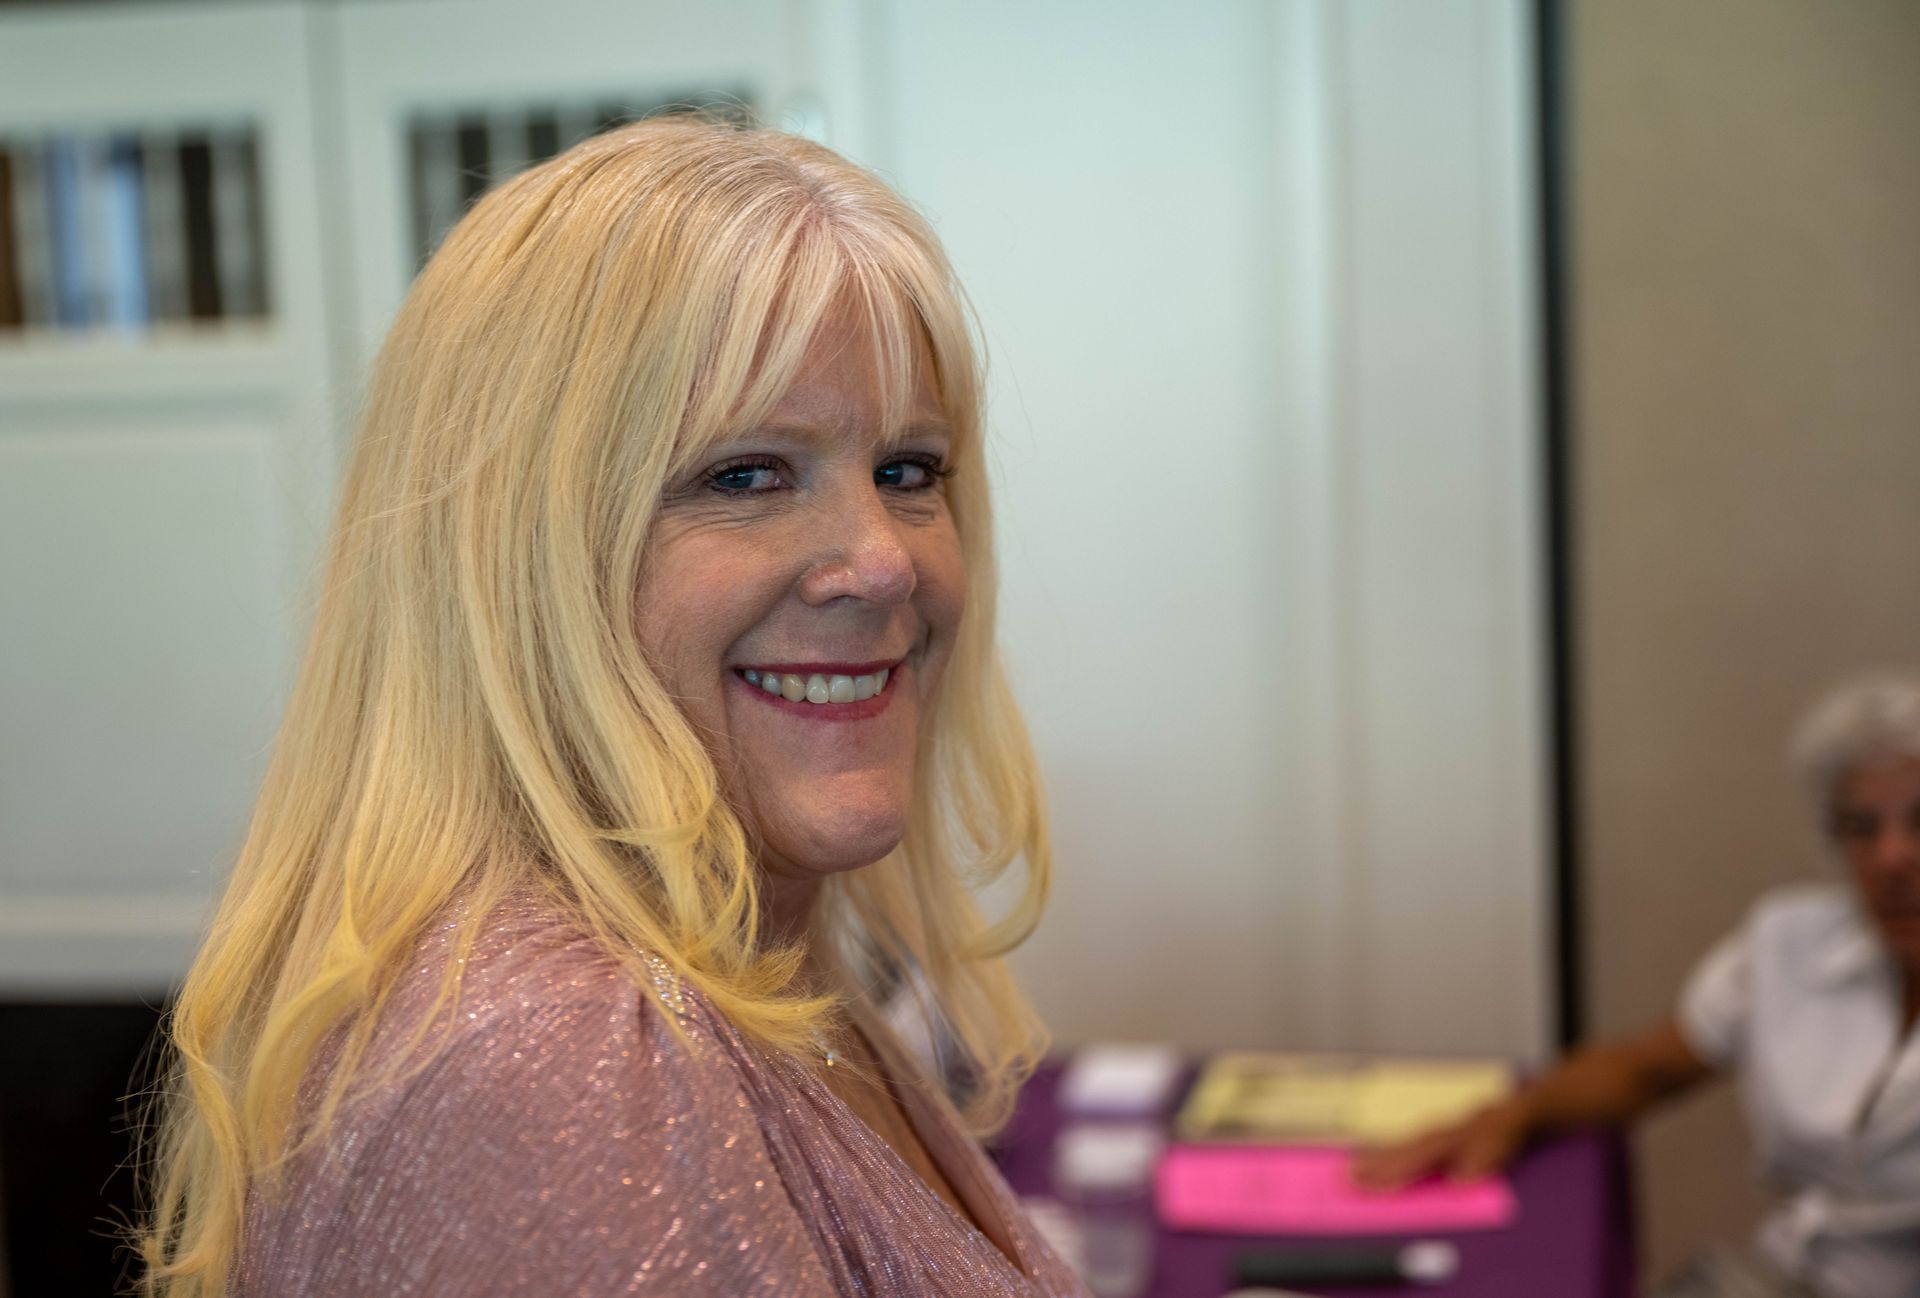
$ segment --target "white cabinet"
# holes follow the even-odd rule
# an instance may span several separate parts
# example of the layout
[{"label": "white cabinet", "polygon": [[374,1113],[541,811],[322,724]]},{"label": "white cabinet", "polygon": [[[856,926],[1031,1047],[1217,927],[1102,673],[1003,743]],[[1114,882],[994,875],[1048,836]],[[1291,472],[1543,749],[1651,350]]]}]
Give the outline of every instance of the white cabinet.
[{"label": "white cabinet", "polygon": [[326,355],[315,107],[306,12],[291,4],[189,8],[103,6],[0,14],[0,139],[206,131],[251,133],[258,142],[258,191],[272,234],[263,244],[271,313],[141,329],[109,327],[15,329],[0,335],[0,991],[160,990],[184,965],[213,883],[240,836],[291,666],[308,568],[334,480],[336,434]]}]

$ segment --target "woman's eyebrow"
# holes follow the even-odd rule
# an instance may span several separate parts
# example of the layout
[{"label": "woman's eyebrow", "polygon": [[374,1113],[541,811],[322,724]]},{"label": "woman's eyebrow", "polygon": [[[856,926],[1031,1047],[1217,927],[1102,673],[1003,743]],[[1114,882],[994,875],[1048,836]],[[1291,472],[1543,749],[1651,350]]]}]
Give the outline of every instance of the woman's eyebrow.
[{"label": "woman's eyebrow", "polygon": [[[761,421],[746,428],[730,440],[736,441],[762,438],[808,444],[814,444],[836,440],[845,435],[846,430],[829,422],[803,418],[779,417]],[[916,439],[952,439],[954,435],[951,423],[942,416],[929,415],[911,418],[884,439],[886,444],[893,445]]]},{"label": "woman's eyebrow", "polygon": [[953,434],[952,424],[943,417],[929,416],[910,420],[899,429],[892,440],[897,442],[920,438],[943,438],[951,441]]},{"label": "woman's eyebrow", "polygon": [[839,431],[820,421],[793,417],[775,417],[740,426],[733,432],[721,439],[720,446],[760,440],[800,444],[814,444],[830,440],[840,435]]}]

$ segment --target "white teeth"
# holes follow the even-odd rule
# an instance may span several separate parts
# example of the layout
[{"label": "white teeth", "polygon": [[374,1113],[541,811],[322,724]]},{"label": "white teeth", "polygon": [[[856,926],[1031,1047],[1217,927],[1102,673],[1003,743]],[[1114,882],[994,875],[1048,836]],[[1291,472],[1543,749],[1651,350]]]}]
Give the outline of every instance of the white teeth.
[{"label": "white teeth", "polygon": [[817,673],[806,676],[756,669],[743,669],[742,676],[768,693],[795,702],[806,701],[815,705],[838,705],[868,700],[883,691],[891,669],[856,676],[843,674],[831,675]]}]

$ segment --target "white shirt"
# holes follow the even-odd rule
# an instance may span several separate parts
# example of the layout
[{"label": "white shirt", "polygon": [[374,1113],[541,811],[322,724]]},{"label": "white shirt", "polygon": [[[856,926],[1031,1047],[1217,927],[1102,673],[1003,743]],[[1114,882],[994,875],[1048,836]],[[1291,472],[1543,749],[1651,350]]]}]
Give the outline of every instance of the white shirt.
[{"label": "white shirt", "polygon": [[1787,1197],[1759,1226],[1757,1246],[1769,1259],[1828,1298],[1920,1298],[1920,1030],[1902,1035],[1899,972],[1844,884],[1779,889],[1760,898],[1741,927],[1708,952],[1687,982],[1679,1007],[1680,1030],[1702,1060],[1737,1072],[1761,1175]]}]

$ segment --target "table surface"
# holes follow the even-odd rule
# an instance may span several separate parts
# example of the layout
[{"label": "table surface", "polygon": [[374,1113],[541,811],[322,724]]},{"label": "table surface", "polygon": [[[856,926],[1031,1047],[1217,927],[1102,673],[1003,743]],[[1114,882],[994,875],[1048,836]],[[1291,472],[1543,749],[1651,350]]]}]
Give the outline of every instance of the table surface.
[{"label": "table surface", "polygon": [[[1545,1142],[1522,1157],[1508,1172],[1520,1208],[1515,1223],[1503,1229],[1394,1237],[1286,1238],[1157,1231],[1152,1281],[1142,1298],[1218,1298],[1234,1289],[1232,1269],[1236,1256],[1266,1247],[1322,1244],[1336,1247],[1414,1238],[1449,1240],[1459,1249],[1460,1271],[1451,1282],[1417,1288],[1341,1287],[1338,1294],[1355,1298],[1501,1298],[1636,1298],[1636,1285],[1628,1170],[1624,1143],[1614,1136],[1575,1134]],[[1022,1196],[1052,1197],[1052,1142],[1068,1121],[1055,1102],[1063,1061],[1042,1068],[1022,1091],[1014,1118],[995,1144],[994,1156],[1011,1186]]]}]

